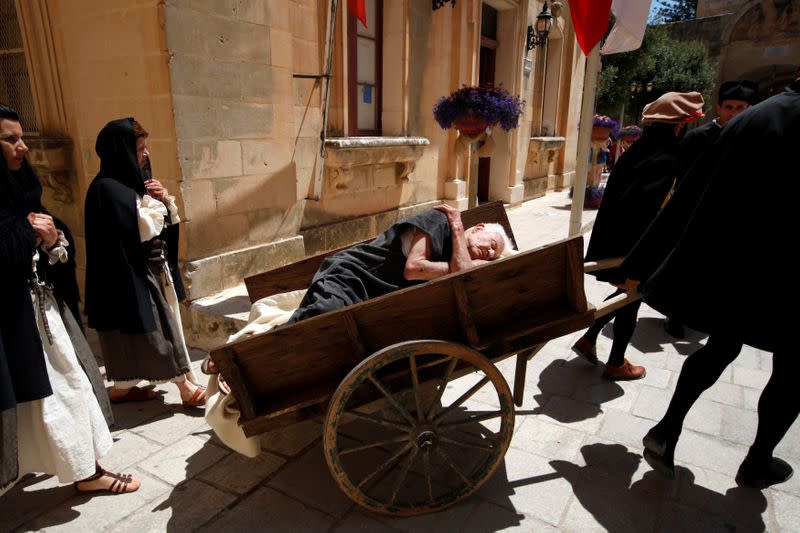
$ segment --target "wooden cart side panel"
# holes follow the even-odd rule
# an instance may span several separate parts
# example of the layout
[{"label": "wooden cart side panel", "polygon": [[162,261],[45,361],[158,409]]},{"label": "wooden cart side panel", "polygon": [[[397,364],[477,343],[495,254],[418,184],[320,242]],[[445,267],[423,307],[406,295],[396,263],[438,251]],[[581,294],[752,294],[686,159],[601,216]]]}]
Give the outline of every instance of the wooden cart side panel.
[{"label": "wooden cart side panel", "polygon": [[[242,376],[236,378],[223,371],[227,380],[240,381],[250,394],[256,417],[261,417],[273,409],[287,410],[308,400],[303,393],[314,389],[317,400],[324,397],[327,386],[332,393],[338,381],[368,354],[396,342],[424,338],[445,340],[466,344],[479,342],[484,353],[494,356],[512,353],[591,324],[591,313],[577,313],[567,298],[565,269],[568,256],[582,265],[581,257],[566,252],[575,243],[573,239],[492,263],[466,272],[448,276],[236,342],[212,353],[212,357],[231,357]],[[459,313],[457,291],[466,293],[469,310],[466,318]],[[245,421],[253,417],[243,416]]]},{"label": "wooden cart side panel", "polygon": [[566,292],[567,300],[573,309],[577,312],[583,313],[588,309],[584,286],[583,253],[584,246],[582,236],[568,241],[566,252],[566,267],[565,271],[566,281]]},{"label": "wooden cart side panel", "polygon": [[474,208],[466,210],[461,213],[462,223],[466,229],[479,223],[499,223],[505,230],[517,250],[518,248],[515,238],[502,201],[495,201],[480,205]]},{"label": "wooden cart side panel", "polygon": [[556,245],[534,251],[524,252],[516,256],[511,260],[498,264],[496,269],[491,266],[466,273],[463,277],[467,296],[478,331],[482,334],[491,334],[492,330],[505,325],[508,321],[522,318],[526,321],[536,321],[535,313],[565,303],[566,297],[565,275],[567,242],[561,242]]}]

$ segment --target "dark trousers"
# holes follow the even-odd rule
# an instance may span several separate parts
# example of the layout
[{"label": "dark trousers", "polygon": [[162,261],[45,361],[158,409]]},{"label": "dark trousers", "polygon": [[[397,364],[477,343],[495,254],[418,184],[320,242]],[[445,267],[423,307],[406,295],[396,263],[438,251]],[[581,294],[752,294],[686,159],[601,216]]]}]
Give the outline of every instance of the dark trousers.
[{"label": "dark trousers", "polygon": [[[683,366],[672,398],[666,413],[662,419],[653,429],[674,446],[680,434],[685,417],[692,406],[702,393],[714,384],[728,365],[739,355],[743,343],[719,336],[710,336],[705,346],[696,351],[687,358]],[[751,459],[762,461],[771,459],[774,449],[788,431],[800,412],[800,394],[796,392],[797,373],[800,368],[800,360],[796,354],[791,354],[786,351],[778,351],[773,354],[773,368],[771,376],[761,395],[758,406],[758,427],[755,439],[749,453]]]},{"label": "dark trousers", "polygon": [[[608,363],[614,366],[621,366],[624,361],[624,357],[626,349],[633,335],[636,326],[638,313],[641,304],[641,300],[637,300],[622,307],[613,312],[603,316],[597,319],[584,335],[588,339],[595,344],[603,327],[613,319],[613,342],[608,361]],[[604,300],[608,300],[625,292],[622,289],[618,289]]]}]

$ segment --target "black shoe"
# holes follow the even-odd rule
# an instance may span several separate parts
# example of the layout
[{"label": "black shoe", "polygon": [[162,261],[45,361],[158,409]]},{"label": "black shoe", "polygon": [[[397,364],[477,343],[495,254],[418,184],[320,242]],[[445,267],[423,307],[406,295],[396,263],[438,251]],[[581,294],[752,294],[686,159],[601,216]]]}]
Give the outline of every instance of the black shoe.
[{"label": "black shoe", "polygon": [[649,465],[657,472],[668,479],[675,479],[674,454],[675,444],[669,442],[651,429],[643,439],[644,450],[643,456]]},{"label": "black shoe", "polygon": [[739,468],[735,480],[737,484],[759,489],[763,489],[775,484],[782,483],[790,479],[793,474],[793,469],[787,462],[781,459],[773,457],[769,463],[759,462],[753,461],[746,458]]},{"label": "black shoe", "polygon": [[674,338],[683,339],[685,338],[685,329],[682,323],[676,320],[667,317],[664,322],[664,328],[667,333]]}]

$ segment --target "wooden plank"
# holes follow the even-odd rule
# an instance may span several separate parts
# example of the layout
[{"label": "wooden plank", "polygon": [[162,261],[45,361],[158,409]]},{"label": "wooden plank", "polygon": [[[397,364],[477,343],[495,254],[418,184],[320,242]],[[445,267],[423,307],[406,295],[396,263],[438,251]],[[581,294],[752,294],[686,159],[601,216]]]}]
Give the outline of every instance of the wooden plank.
[{"label": "wooden plank", "polygon": [[468,298],[464,286],[463,278],[459,277],[453,279],[452,287],[457,309],[460,324],[469,345],[474,347],[479,345],[480,340],[470,308]]},{"label": "wooden plank", "polygon": [[582,236],[575,239],[566,247],[566,267],[565,271],[566,279],[566,294],[567,300],[574,310],[581,313],[586,311],[587,307],[587,303],[584,288],[583,242]]}]

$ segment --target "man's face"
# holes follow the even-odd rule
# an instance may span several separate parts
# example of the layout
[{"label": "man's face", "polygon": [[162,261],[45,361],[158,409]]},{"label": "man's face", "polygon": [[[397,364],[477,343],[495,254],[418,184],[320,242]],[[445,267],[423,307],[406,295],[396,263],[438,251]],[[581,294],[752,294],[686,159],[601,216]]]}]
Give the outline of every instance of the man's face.
[{"label": "man's face", "polygon": [[744,101],[738,100],[724,100],[723,102],[717,105],[717,110],[720,124],[724,125],[734,117],[750,107],[750,104]]},{"label": "man's face", "polygon": [[0,122],[0,143],[6,163],[9,169],[13,171],[19,170],[22,164],[25,154],[29,151],[22,138],[23,133],[21,125],[18,121],[3,118]]},{"label": "man's face", "polygon": [[478,224],[464,231],[467,242],[467,248],[472,259],[479,259],[489,261],[498,258],[503,251],[504,247],[504,241],[501,235],[493,231],[486,230],[483,224]]},{"label": "man's face", "polygon": [[144,168],[147,161],[150,155],[147,141],[147,137],[136,137],[136,145],[137,161],[140,168]]}]

